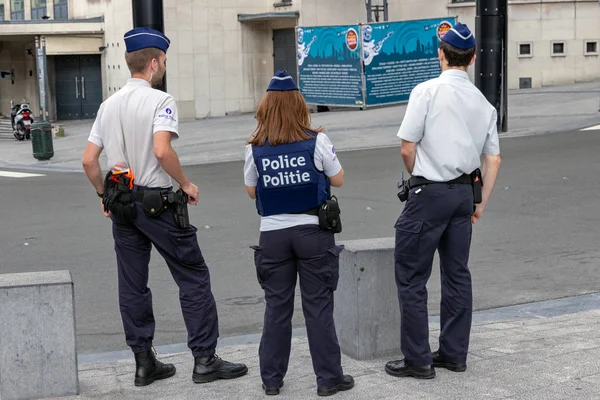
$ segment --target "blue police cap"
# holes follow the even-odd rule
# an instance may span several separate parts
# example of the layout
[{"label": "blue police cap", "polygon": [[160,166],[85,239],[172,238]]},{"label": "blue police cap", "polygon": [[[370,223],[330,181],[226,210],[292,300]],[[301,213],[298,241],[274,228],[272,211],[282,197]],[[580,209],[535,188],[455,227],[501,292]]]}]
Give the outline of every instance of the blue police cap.
[{"label": "blue police cap", "polygon": [[473,34],[466,25],[461,23],[458,23],[449,30],[444,35],[441,40],[457,48],[466,50],[471,48],[476,47],[476,42],[475,38]]},{"label": "blue police cap", "polygon": [[166,53],[171,41],[162,33],[156,30],[144,27],[138,27],[140,28],[135,28],[125,33],[124,38],[126,49],[128,53],[146,48],[158,48]]},{"label": "blue police cap", "polygon": [[279,71],[273,76],[267,89],[267,91],[291,91],[298,90],[298,88],[292,77],[284,70],[283,71]]}]

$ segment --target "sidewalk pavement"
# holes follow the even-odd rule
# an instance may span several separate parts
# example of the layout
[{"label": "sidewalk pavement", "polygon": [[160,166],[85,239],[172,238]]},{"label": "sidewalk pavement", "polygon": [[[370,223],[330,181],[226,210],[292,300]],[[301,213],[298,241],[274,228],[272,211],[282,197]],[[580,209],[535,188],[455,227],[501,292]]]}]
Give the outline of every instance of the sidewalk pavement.
[{"label": "sidewalk pavement", "polygon": [[[520,136],[572,130],[598,124],[600,120],[600,81],[536,89],[514,90],[509,93],[509,109],[508,132],[500,134],[504,137]],[[253,114],[238,115],[198,120],[181,120],[180,125],[181,138],[173,143],[180,157],[182,164],[187,165],[243,160],[244,144],[256,127]],[[333,142],[337,151],[343,151],[394,146],[399,146],[400,142],[396,134],[404,116],[406,104],[362,110],[337,109],[330,112],[313,114],[313,126],[323,126]],[[93,120],[64,122],[66,137],[54,139],[54,157],[47,162],[33,159],[31,142],[16,142],[11,134],[3,135],[0,141],[0,167],[30,168],[81,171],[81,158]],[[105,159],[101,158],[104,169]]]},{"label": "sidewalk pavement", "polygon": [[[398,355],[372,361],[356,361],[344,356],[342,362],[346,373],[353,375],[356,383],[353,390],[338,393],[333,399],[429,399],[434,400],[525,399],[530,400],[577,399],[600,399],[600,293],[583,296],[508,307],[474,313],[474,317],[467,371],[459,374],[438,368],[436,379],[426,381],[391,377],[384,372],[384,364]],[[258,362],[258,344],[253,343],[219,347],[218,354],[228,360],[247,363],[249,374],[239,379],[198,385],[191,381],[192,359],[190,353],[165,354],[159,350],[159,359],[176,364],[177,370],[175,377],[140,388],[133,385],[135,364],[131,355],[122,360],[106,361],[96,363],[80,362],[80,396],[63,397],[62,400],[89,399],[181,399],[240,400],[265,398],[261,385]],[[293,340],[290,367],[279,399],[316,399],[316,385],[306,338],[296,336]],[[433,316],[430,328],[432,349],[436,350],[439,325]],[[95,357],[84,356],[89,360]]]}]

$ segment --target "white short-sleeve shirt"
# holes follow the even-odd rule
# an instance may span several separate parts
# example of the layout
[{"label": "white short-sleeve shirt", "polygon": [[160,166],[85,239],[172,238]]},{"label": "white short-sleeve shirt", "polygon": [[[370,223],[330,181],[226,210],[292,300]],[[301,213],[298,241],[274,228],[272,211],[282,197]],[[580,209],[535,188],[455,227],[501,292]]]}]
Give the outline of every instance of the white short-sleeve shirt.
[{"label": "white short-sleeve shirt", "polygon": [[497,127],[497,112],[475,85],[471,83],[466,72],[453,68],[442,73],[439,77],[417,85],[411,93],[405,116],[397,136],[407,141],[416,143],[416,159],[412,175],[421,176],[429,180],[441,182],[452,180],[463,174],[469,174],[481,166],[480,158],[481,154],[497,155],[500,151]]},{"label": "white short-sleeve shirt", "polygon": [[148,187],[165,188],[172,186],[171,178],[162,168],[154,154],[153,137],[156,132],[163,131],[170,131],[175,139],[179,137],[178,130],[178,114],[176,104],[172,96],[159,90],[153,89],[147,81],[140,79],[130,78],[125,86],[102,103],[99,110],[88,140],[105,150],[107,157],[109,169],[121,169],[132,168],[135,184]]},{"label": "white short-sleeve shirt", "polygon": [[[324,172],[326,176],[331,177],[336,175],[343,169],[336,154],[335,149],[329,138],[323,133],[319,133],[316,140],[314,158],[315,167],[320,171]],[[261,217],[260,231],[269,231],[289,228],[294,226],[305,225],[318,225],[318,217],[305,214],[281,214],[265,217]],[[252,187],[256,187],[259,177],[257,168],[255,164],[251,145],[247,145],[245,152],[244,179],[246,186]]]}]

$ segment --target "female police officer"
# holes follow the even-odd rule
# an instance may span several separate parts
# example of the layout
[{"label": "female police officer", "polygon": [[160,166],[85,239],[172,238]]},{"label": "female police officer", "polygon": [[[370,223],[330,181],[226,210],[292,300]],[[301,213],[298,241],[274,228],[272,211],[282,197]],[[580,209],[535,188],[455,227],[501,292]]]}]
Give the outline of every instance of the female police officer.
[{"label": "female police officer", "polygon": [[253,246],[258,279],[265,292],[266,306],[263,333],[259,350],[261,375],[265,394],[278,394],[288,367],[290,351],[296,280],[299,274],[303,309],[314,370],[317,377],[318,395],[327,396],[354,387],[353,377],[342,373],[340,350],[333,321],[333,295],[339,275],[337,258],[343,247],[335,246],[334,233],[319,228],[317,213],[319,206],[329,198],[329,186],[341,187],[344,173],[330,141],[319,129],[311,129],[309,110],[293,79],[284,71],[279,71],[272,79],[265,95],[256,112],[258,126],[246,148],[244,173],[246,186],[249,196],[254,199],[261,218],[260,246]]}]

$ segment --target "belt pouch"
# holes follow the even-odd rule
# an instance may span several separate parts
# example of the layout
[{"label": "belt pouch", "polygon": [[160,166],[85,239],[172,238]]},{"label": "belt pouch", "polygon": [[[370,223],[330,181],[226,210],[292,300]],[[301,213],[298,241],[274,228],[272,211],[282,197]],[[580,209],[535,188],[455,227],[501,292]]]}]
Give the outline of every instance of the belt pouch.
[{"label": "belt pouch", "polygon": [[474,204],[480,204],[482,201],[482,189],[483,183],[480,169],[476,169],[471,175],[472,179],[473,195],[474,200]]},{"label": "belt pouch", "polygon": [[149,190],[145,191],[144,190],[142,203],[144,212],[147,216],[154,218],[158,217],[164,210],[165,206],[163,201],[163,197],[160,190]]},{"label": "belt pouch", "polygon": [[342,225],[340,216],[341,212],[336,196],[332,196],[331,200],[326,200],[319,209],[318,217],[319,219],[319,225],[320,229],[330,231],[334,233],[341,233],[342,229]]}]

